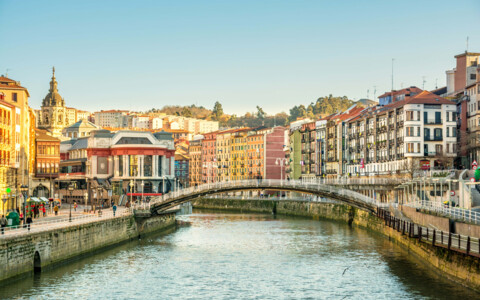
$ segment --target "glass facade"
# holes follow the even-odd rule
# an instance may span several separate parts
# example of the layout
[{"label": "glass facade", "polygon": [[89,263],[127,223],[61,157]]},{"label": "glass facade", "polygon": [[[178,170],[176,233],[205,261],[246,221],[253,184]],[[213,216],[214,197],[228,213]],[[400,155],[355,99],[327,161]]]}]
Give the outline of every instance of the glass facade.
[{"label": "glass facade", "polygon": [[138,176],[138,156],[136,155],[129,155],[129,176],[133,177]]},{"label": "glass facade", "polygon": [[153,176],[153,156],[151,155],[145,155],[144,158],[144,175],[145,177],[149,177]]},{"label": "glass facade", "polygon": [[123,155],[119,155],[118,158],[118,176],[123,176]]}]

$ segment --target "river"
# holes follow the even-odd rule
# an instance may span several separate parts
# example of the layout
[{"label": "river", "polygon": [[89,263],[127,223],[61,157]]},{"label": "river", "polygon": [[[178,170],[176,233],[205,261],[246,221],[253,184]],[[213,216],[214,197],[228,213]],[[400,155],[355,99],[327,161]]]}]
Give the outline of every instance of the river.
[{"label": "river", "polygon": [[335,222],[259,214],[215,213],[202,211],[181,218],[191,224],[160,235],[150,236],[42,273],[38,275],[8,284],[0,288],[0,299],[187,299],[382,299],[476,299],[479,295],[443,278],[438,277],[425,266],[409,256],[403,248],[374,233]]}]

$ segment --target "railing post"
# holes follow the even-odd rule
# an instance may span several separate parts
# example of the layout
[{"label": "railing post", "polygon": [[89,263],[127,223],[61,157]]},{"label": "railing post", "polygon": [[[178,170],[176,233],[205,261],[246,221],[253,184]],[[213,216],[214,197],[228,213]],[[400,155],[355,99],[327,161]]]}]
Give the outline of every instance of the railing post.
[{"label": "railing post", "polygon": [[449,232],[448,242],[448,246],[447,247],[449,251],[451,249],[452,241],[452,234],[453,233]]},{"label": "railing post", "polygon": [[418,240],[421,241],[422,235],[422,227],[420,226],[418,226]]},{"label": "railing post", "polygon": [[466,254],[469,255],[470,249],[470,236],[468,236],[467,239],[467,243]]},{"label": "railing post", "polygon": [[443,237],[443,231],[441,231],[441,244],[443,245],[444,244]]},{"label": "railing post", "polygon": [[458,249],[461,250],[461,237],[458,233]]},{"label": "railing post", "polygon": [[433,246],[435,246],[436,238],[436,230],[434,228],[433,232],[432,243]]}]

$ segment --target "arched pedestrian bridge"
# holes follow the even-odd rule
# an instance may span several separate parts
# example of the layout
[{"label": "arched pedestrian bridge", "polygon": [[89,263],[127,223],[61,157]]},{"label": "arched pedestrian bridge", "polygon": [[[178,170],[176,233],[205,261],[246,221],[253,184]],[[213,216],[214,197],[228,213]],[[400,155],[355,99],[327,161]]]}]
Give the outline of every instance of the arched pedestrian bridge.
[{"label": "arched pedestrian bridge", "polygon": [[376,212],[378,207],[383,205],[372,196],[377,189],[392,190],[397,186],[401,184],[401,180],[379,179],[375,179],[349,179],[327,180],[314,180],[310,181],[302,180],[244,180],[224,182],[209,183],[172,192],[162,196],[153,198],[150,203],[137,206],[138,209],[148,209],[152,215],[159,214],[180,204],[191,201],[197,198],[222,193],[254,190],[287,191],[310,194],[340,201],[363,210],[372,212]]}]

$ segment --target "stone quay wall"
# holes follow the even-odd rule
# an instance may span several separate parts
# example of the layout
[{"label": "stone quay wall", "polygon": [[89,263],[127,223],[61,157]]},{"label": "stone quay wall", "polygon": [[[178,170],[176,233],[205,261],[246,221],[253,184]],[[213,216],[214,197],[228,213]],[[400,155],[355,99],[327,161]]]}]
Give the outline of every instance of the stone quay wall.
[{"label": "stone quay wall", "polygon": [[246,200],[199,199],[192,203],[194,208],[209,209],[215,209],[248,212],[270,213],[275,212],[278,214],[309,217],[315,219],[326,219],[345,222],[350,225],[359,227],[379,233],[408,250],[414,257],[429,266],[433,266],[435,270],[440,270],[442,275],[462,285],[466,286],[475,290],[480,291],[480,259],[443,248],[433,246],[429,244],[422,242],[415,238],[411,238],[385,225],[384,221],[377,217],[373,214],[347,205],[341,204],[314,202],[307,202],[254,200],[244,201]]},{"label": "stone quay wall", "polygon": [[162,230],[175,224],[175,214],[165,214],[158,216],[136,220],[133,215],[114,218],[83,224],[29,234],[23,234],[16,236],[4,236],[0,240],[0,284],[6,280],[26,276],[34,271],[44,270],[80,257],[88,255],[153,232]]}]

